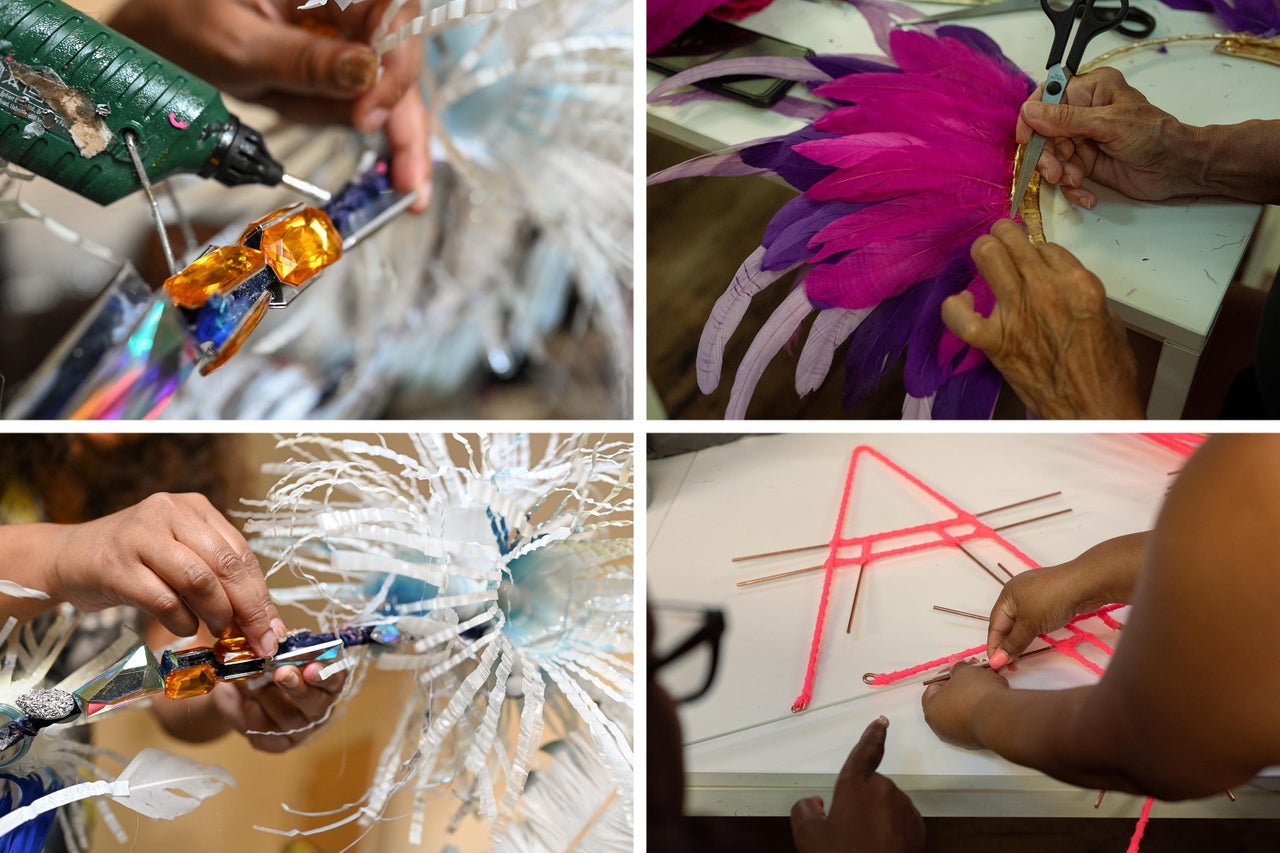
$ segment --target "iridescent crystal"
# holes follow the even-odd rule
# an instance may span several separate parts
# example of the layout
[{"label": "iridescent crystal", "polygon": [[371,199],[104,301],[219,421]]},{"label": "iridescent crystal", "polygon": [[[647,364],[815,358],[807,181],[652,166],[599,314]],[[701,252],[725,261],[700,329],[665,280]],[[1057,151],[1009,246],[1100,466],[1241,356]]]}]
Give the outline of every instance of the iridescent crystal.
[{"label": "iridescent crystal", "polygon": [[92,716],[120,707],[164,689],[158,663],[152,652],[139,642],[117,662],[101,674],[73,692],[87,716]]},{"label": "iridescent crystal", "polygon": [[393,624],[378,625],[374,627],[371,633],[371,639],[375,642],[384,645],[397,645],[401,640],[401,634],[398,628]]},{"label": "iridescent crystal", "polygon": [[308,207],[262,229],[260,247],[268,263],[283,282],[297,286],[305,282],[322,269],[338,260],[342,254],[342,240],[326,213],[314,207]]},{"label": "iridescent crystal", "polygon": [[267,262],[262,252],[242,245],[233,245],[216,248],[192,262],[188,267],[165,281],[164,286],[176,306],[187,308],[197,308],[204,305],[214,294],[227,293]]},{"label": "iridescent crystal", "polygon": [[174,699],[181,699],[208,694],[216,685],[218,680],[213,665],[209,664],[200,665],[173,670],[164,680],[164,691],[167,698]]}]

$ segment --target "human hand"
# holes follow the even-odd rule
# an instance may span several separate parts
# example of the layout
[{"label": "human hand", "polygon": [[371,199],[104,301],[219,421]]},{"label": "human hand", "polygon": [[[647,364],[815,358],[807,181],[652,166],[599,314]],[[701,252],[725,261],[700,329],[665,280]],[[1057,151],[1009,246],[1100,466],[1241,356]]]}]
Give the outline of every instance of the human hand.
[{"label": "human hand", "polygon": [[926,722],[940,739],[950,744],[970,749],[978,749],[984,746],[976,735],[977,707],[982,701],[994,692],[1008,689],[1008,682],[1003,676],[991,669],[962,661],[951,666],[950,679],[930,685],[923,694],[922,703]]},{"label": "human hand", "polygon": [[1077,615],[1091,612],[1109,603],[1130,601],[1145,551],[1148,533],[1136,533],[1105,541],[1087,550],[1074,559],[1063,564],[1023,572],[1006,584],[991,611],[988,634],[988,659],[993,669],[999,670],[1006,662],[1022,653],[1036,636],[1059,629]]},{"label": "human hand", "polygon": [[822,797],[811,797],[796,801],[791,812],[791,824],[794,842],[799,853],[823,853],[851,850],[851,841],[856,838],[859,853],[913,853],[924,849],[925,831],[922,819],[908,796],[886,777],[876,772],[884,754],[888,723],[886,717],[879,717],[868,725],[848,756],[836,780],[830,813],[824,813]]},{"label": "human hand", "polygon": [[321,664],[313,662],[302,668],[286,666],[277,669],[270,684],[255,688],[239,683],[220,684],[212,691],[213,705],[228,727],[243,734],[254,748],[269,753],[280,753],[297,746],[319,728],[316,724],[325,717],[341,692],[346,680],[346,673],[342,672],[325,679],[320,678]]},{"label": "human hand", "polygon": [[157,493],[133,506],[91,522],[61,527],[50,578],[51,596],[88,612],[122,604],[138,607],[177,636],[192,636],[203,621],[216,635],[235,618],[258,655],[270,658],[287,633],[272,601],[255,555],[239,532],[203,495]]},{"label": "human hand", "polygon": [[1058,185],[1069,202],[1090,210],[1096,206],[1098,197],[1081,183],[1087,177],[1136,199],[1155,200],[1196,193],[1199,172],[1193,157],[1203,147],[1197,140],[1197,130],[1154,106],[1114,68],[1106,67],[1070,78],[1061,105],[1041,103],[1043,83],[1022,106],[1016,128],[1017,142],[1026,143],[1034,130],[1047,138],[1036,168],[1045,180]]},{"label": "human hand", "polygon": [[1145,414],[1136,389],[1137,368],[1122,325],[1106,304],[1104,285],[1064,248],[1054,244],[1033,245],[1013,220],[1000,220],[972,245],[971,255],[998,301],[989,318],[975,312],[972,294],[965,291],[947,298],[942,305],[942,320],[962,341],[983,350],[1029,409],[1043,418],[1142,418]]},{"label": "human hand", "polygon": [[[411,39],[383,55],[380,68],[378,55],[367,43],[391,0],[369,0],[341,10],[332,2],[315,10],[300,11],[296,0],[128,0],[109,23],[114,28],[234,96],[265,104],[291,119],[316,124],[349,124],[365,132],[384,130],[392,153],[392,185],[404,192],[422,190],[414,210],[425,210],[430,166],[428,146],[428,117],[418,86],[420,45]],[[411,14],[407,7],[399,17]]]}]

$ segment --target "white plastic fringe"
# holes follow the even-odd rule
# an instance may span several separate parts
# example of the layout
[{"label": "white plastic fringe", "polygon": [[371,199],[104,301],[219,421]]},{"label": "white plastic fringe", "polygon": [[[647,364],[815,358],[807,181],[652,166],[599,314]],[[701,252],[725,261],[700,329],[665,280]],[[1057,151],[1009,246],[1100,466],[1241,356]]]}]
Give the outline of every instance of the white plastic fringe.
[{"label": "white plastic fringe", "polygon": [[576,827],[567,837],[583,849],[619,850],[623,834],[629,849],[633,816],[632,696],[633,584],[631,539],[622,534],[631,523],[631,445],[567,436],[412,436],[408,451],[380,442],[305,436],[281,440],[292,461],[272,468],[281,478],[247,516],[245,528],[256,551],[272,560],[271,574],[286,572],[314,587],[314,596],[302,596],[291,586],[290,599],[314,602],[321,625],[393,619],[403,638],[398,646],[347,657],[355,673],[373,665],[407,673],[414,687],[394,722],[366,796],[347,810],[364,824],[382,817],[396,793],[409,794],[409,841],[418,844],[426,808],[447,807],[440,795],[461,799],[465,811],[490,824],[492,838],[507,850],[537,850],[545,829],[520,829],[530,818],[520,804],[546,730],[580,742],[595,760],[586,770],[579,749],[552,748],[550,767],[535,774],[539,780],[588,777],[601,788],[599,799],[558,806],[535,819]]}]

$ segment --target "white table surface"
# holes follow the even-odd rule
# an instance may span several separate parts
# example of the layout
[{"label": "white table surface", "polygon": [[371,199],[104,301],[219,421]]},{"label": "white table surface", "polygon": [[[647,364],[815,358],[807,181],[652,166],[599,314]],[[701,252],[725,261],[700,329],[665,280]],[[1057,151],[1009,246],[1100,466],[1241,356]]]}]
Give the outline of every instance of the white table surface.
[{"label": "white table surface", "polygon": [[[795,799],[817,793],[829,798],[836,773],[864,725],[881,713],[892,721],[882,771],[910,794],[923,814],[938,816],[1137,816],[1142,799],[1113,793],[1094,811],[1096,792],[1076,789],[986,752],[959,749],[940,742],[926,726],[920,707],[920,677],[879,689],[863,684],[862,673],[894,671],[984,643],[985,623],[933,611],[934,604],[985,614],[999,593],[997,583],[956,550],[938,548],[870,563],[864,578],[852,634],[844,633],[855,584],[855,567],[836,569],[810,711],[792,716],[790,706],[801,687],[822,585],[821,571],[738,589],[735,581],[822,563],[824,551],[732,564],[733,557],[823,542],[830,539],[852,449],[867,442],[963,508],[976,512],[1061,489],[1062,496],[984,519],[996,526],[1071,506],[1072,513],[1007,531],[1007,539],[1042,564],[1061,563],[1101,540],[1150,527],[1180,456],[1134,435],[878,435],[864,439],[854,436],[747,436],[731,444],[649,463],[649,589],[651,600],[713,604],[726,610],[727,625],[716,682],[707,696],[680,709],[686,745],[685,754],[691,812],[724,815],[786,815]],[[935,519],[937,507],[870,460],[859,467],[844,535],[866,534]],[[1270,817],[1280,813],[1280,803],[1260,779],[1235,794],[1180,804],[1156,804],[1156,816]],[[1010,678],[1014,688],[1066,688],[1097,679],[1089,670],[1061,655],[1049,653],[1028,661]],[[997,549],[984,543],[971,549],[994,564]],[[1103,641],[1117,642],[1113,631],[1096,630]],[[1085,655],[1105,666],[1106,656],[1088,651]],[[776,722],[720,736],[770,719]]]},{"label": "white table surface", "polygon": [[[1072,209],[1057,191],[1046,187],[1041,198],[1047,238],[1069,248],[1104,281],[1112,305],[1129,326],[1164,343],[1147,414],[1170,419],[1180,416],[1194,370],[1227,288],[1239,265],[1262,207],[1208,198],[1154,204],[1134,201],[1102,189],[1095,211]],[[1155,104],[1188,122],[1201,125],[1280,117],[1280,72],[1273,66],[1214,54],[1203,43],[1170,46],[1168,55],[1149,49],[1118,58],[1113,62]],[[744,141],[790,132],[804,125],[800,120],[723,99],[702,99],[675,106],[649,106],[649,129],[702,150],[716,150]],[[809,47],[820,53],[880,53],[861,14],[841,0],[777,0],[739,25]],[[987,31],[1009,57],[1040,80],[1053,29],[1047,17],[1036,10],[955,22]],[[1222,24],[1209,14],[1174,11],[1153,0],[1133,0],[1133,5],[1154,13],[1158,24],[1153,36],[1220,31]],[[1130,41],[1109,31],[1091,42],[1085,60]],[[915,3],[924,14],[959,7]],[[647,83],[651,88],[664,78],[650,70]]]}]

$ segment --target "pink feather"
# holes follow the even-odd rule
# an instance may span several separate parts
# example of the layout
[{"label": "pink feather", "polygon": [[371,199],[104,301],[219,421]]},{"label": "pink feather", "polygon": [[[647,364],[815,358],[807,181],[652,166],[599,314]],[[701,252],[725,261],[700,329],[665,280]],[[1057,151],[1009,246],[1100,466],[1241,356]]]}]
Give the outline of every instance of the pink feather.
[{"label": "pink feather", "polygon": [[974,226],[987,227],[1000,217],[990,207],[990,198],[983,195],[964,196],[941,193],[917,193],[866,207],[835,220],[818,231],[809,241],[809,248],[819,248],[809,261],[815,264],[837,253],[856,250],[871,244],[901,239],[914,241],[944,235],[958,227],[966,229]]},{"label": "pink feather", "polygon": [[[860,163],[857,169],[842,169],[819,180],[805,193],[809,198],[869,202],[892,199],[907,193],[939,191],[954,195],[1000,197],[1008,192],[1009,162],[1001,151],[977,142],[963,142],[947,146],[930,146],[927,157],[910,148],[891,148],[870,155]],[[816,140],[796,146],[797,151],[814,160],[839,159],[838,150],[841,139],[833,140]],[[814,147],[820,143],[831,148]]]},{"label": "pink feather", "polygon": [[892,55],[897,65],[909,74],[927,75],[947,80],[951,84],[968,90],[976,104],[1011,98],[1022,100],[1028,95],[1024,76],[1009,65],[995,61],[988,55],[974,49],[957,39],[930,36],[924,33],[898,29],[889,34]]}]

